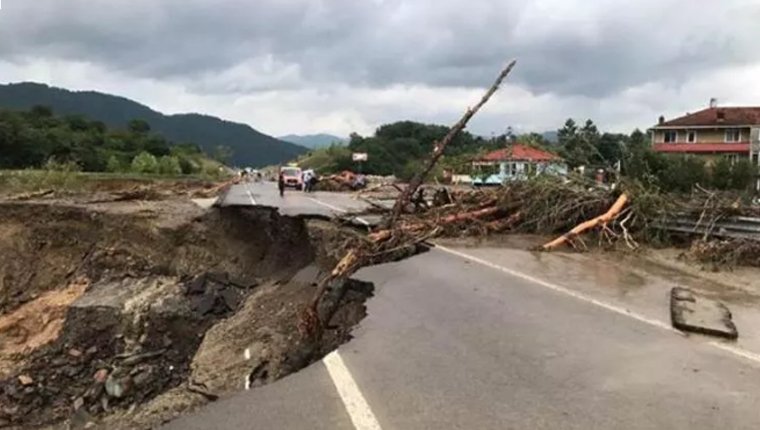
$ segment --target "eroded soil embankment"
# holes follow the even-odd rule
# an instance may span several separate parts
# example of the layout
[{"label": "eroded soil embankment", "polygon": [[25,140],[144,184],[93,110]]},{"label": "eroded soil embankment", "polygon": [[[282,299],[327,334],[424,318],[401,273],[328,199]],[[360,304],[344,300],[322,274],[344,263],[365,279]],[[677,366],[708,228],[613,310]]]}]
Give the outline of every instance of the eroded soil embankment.
[{"label": "eroded soil embankment", "polygon": [[321,341],[305,343],[297,333],[297,313],[311,295],[321,267],[327,268],[335,261],[330,252],[347,234],[328,223],[279,217],[275,212],[238,209],[216,209],[205,213],[191,205],[175,204],[173,210],[88,208],[30,204],[2,204],[0,212],[0,427],[84,426],[89,423],[108,428],[149,428],[220,395],[273,381],[309,364],[347,340],[351,329],[365,314],[364,303],[373,287],[353,281],[342,296],[331,298],[340,303]]}]

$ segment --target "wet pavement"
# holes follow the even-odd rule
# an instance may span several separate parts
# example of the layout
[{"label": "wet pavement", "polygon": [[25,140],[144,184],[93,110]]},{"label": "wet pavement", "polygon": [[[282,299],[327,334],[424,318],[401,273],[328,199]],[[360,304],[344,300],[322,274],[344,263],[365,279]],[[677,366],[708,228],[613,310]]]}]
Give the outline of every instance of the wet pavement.
[{"label": "wet pavement", "polygon": [[670,324],[670,292],[673,287],[683,287],[691,289],[706,297],[726,304],[730,309],[739,332],[739,338],[735,345],[760,356],[760,330],[755,330],[760,324],[760,279],[754,272],[760,273],[757,269],[743,269],[723,274],[703,271],[693,265],[688,272],[662,262],[666,259],[675,259],[675,253],[652,250],[644,253],[622,252],[599,252],[579,253],[571,251],[561,251],[552,253],[529,251],[528,249],[545,242],[545,237],[527,236],[505,236],[494,239],[480,240],[469,239],[439,240],[443,245],[508,268],[533,275],[541,279],[624,308],[643,316]]}]

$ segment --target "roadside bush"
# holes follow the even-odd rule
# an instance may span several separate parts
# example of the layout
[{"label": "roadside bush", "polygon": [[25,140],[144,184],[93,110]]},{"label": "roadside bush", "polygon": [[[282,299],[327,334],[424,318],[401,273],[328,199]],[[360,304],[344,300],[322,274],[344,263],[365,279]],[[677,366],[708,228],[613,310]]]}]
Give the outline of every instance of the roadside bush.
[{"label": "roadside bush", "polygon": [[166,175],[178,175],[182,174],[182,170],[178,158],[173,156],[164,156],[159,159],[158,164],[159,173]]},{"label": "roadside bush", "polygon": [[114,173],[121,172],[125,169],[121,161],[116,155],[111,155],[107,161],[106,170],[109,172]]},{"label": "roadside bush", "polygon": [[199,173],[201,169],[200,165],[196,162],[188,157],[182,156],[178,157],[181,173],[187,175]]},{"label": "roadside bush", "polygon": [[748,160],[740,160],[732,166],[731,175],[730,188],[736,190],[746,190],[750,188],[757,173],[757,168]]},{"label": "roadside bush", "polygon": [[151,154],[147,152],[140,152],[132,161],[131,166],[131,170],[136,173],[153,174],[158,173],[159,169],[159,165],[156,157]]},{"label": "roadside bush", "polygon": [[65,172],[77,172],[81,171],[81,167],[77,163],[73,161],[67,161],[63,162],[59,161],[52,157],[47,160],[43,166],[43,169],[48,171]]},{"label": "roadside bush", "polygon": [[711,167],[712,187],[721,190],[725,190],[730,188],[732,184],[732,167],[730,162],[727,158],[720,157]]},{"label": "roadside bush", "polygon": [[728,159],[724,158],[720,158],[711,166],[712,188],[720,190],[731,190],[744,191],[750,188],[757,173],[757,168],[748,160],[739,160],[732,165]]},{"label": "roadside bush", "polygon": [[700,185],[704,187],[709,187],[711,183],[711,176],[702,158],[691,156],[666,157],[667,163],[657,172],[655,172],[660,188],[666,191],[689,192],[696,185]]}]

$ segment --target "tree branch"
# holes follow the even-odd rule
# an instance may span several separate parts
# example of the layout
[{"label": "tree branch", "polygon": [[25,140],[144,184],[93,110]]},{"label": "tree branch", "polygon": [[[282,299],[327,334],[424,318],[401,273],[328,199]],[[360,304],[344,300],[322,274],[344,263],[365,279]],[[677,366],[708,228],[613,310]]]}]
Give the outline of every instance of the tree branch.
[{"label": "tree branch", "polygon": [[512,60],[501,72],[493,84],[474,108],[469,108],[458,122],[451,128],[447,134],[440,142],[436,142],[431,157],[427,162],[424,168],[416,174],[398,198],[395,204],[391,215],[386,222],[386,228],[393,225],[409,203],[411,198],[424,181],[437,162],[442,156],[445,149],[453,140],[466,126],[469,121],[489,100],[506,78],[516,64],[516,60]]}]

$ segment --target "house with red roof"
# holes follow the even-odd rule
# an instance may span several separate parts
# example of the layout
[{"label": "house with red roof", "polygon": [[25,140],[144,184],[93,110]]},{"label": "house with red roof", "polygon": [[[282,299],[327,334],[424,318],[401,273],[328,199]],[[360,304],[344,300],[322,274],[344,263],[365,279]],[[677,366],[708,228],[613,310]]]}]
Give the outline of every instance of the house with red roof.
[{"label": "house with red roof", "polygon": [[541,149],[518,143],[486,154],[473,161],[474,174],[473,185],[495,185],[514,180],[524,180],[530,177],[540,174],[566,175],[568,170],[566,164],[562,158],[555,154]]},{"label": "house with red roof", "polygon": [[650,129],[654,151],[665,153],[696,154],[706,156],[712,159],[721,156],[726,157],[733,161],[743,158],[750,158],[755,165],[760,165],[758,158],[758,153],[760,149],[760,107],[721,107],[713,98],[708,108],[670,120],[660,117],[659,123]]}]

